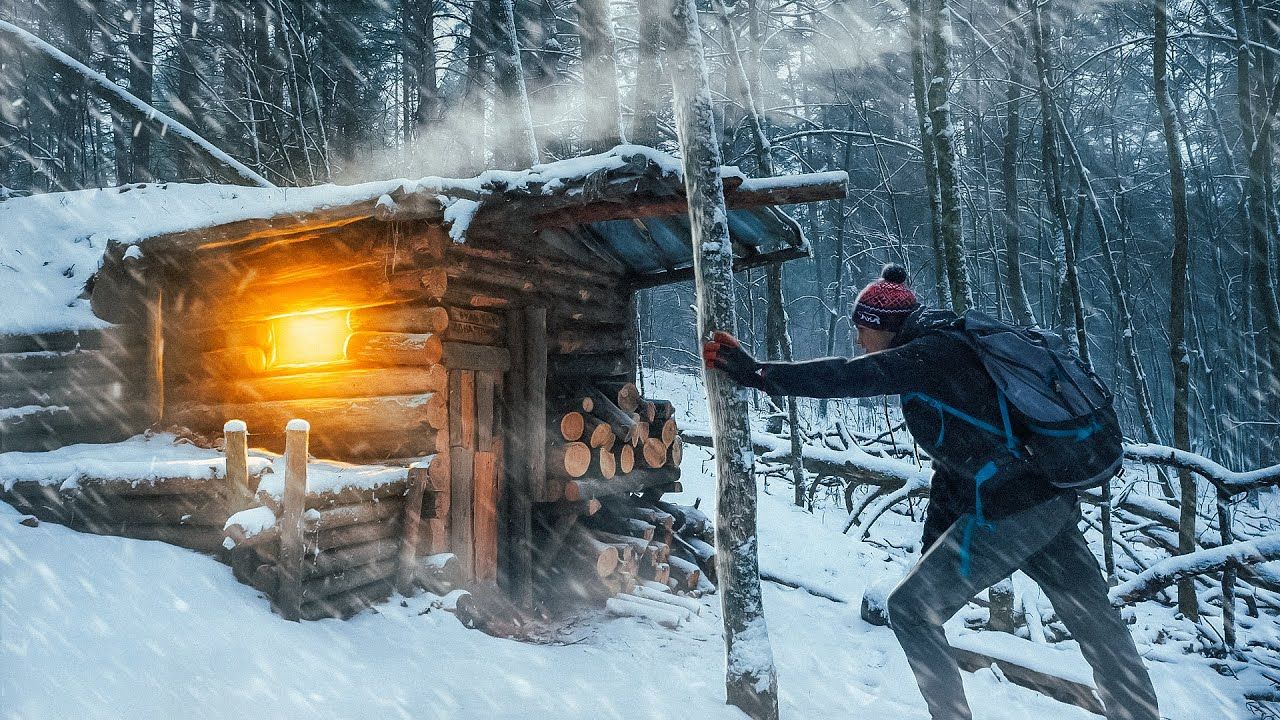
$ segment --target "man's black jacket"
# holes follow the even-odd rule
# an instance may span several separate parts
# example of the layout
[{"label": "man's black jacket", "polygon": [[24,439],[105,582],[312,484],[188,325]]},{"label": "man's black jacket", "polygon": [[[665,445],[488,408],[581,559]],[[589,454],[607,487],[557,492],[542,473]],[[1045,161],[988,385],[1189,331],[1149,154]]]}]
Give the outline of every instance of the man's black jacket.
[{"label": "man's black jacket", "polygon": [[[1008,458],[1004,438],[986,432],[911,395],[917,393],[935,399],[997,427],[1002,427],[996,388],[973,349],[953,333],[944,332],[957,326],[958,317],[950,311],[921,308],[910,314],[890,349],[854,358],[829,358],[793,363],[763,363],[761,373],[771,394],[826,398],[850,398],[889,395],[903,395],[902,409],[907,428],[932,460],[934,470],[923,540],[926,549],[961,515],[975,512],[975,473],[989,461]],[[992,521],[1037,505],[1064,491],[1056,489],[1031,467],[1024,465],[982,485],[983,517]],[[1013,428],[1016,436],[1020,429],[1015,419]]]}]

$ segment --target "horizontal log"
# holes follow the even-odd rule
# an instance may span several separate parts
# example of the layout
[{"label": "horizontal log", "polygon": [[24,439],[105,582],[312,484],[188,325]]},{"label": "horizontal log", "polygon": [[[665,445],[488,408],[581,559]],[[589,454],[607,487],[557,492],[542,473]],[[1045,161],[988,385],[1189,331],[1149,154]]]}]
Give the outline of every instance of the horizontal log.
[{"label": "horizontal log", "polygon": [[6,392],[14,392],[24,388],[38,388],[48,392],[61,388],[110,386],[119,383],[130,385],[138,381],[142,374],[134,354],[126,353],[110,354],[98,351],[73,351],[69,352],[44,352],[13,354],[0,354],[0,374]]},{"label": "horizontal log", "polygon": [[231,514],[240,509],[245,501],[222,495],[187,495],[139,497],[123,498],[119,496],[106,496],[84,491],[74,494],[71,501],[77,517],[96,522],[150,525],[168,525],[221,526]]},{"label": "horizontal log", "polygon": [[304,602],[301,608],[300,617],[305,620],[318,620],[328,618],[347,619],[385,599],[390,596],[393,584],[391,579],[384,578],[364,586],[343,593],[335,594],[313,602]]},{"label": "horizontal log", "polygon": [[94,534],[124,537],[139,540],[157,541],[209,554],[220,555],[226,551],[223,545],[224,538],[221,526],[176,526],[172,525],[106,524],[91,523],[83,525],[78,529]]},{"label": "horizontal log", "polygon": [[257,346],[238,346],[234,347],[221,348],[203,353],[198,359],[198,370],[193,366],[193,370],[215,378],[231,378],[265,373],[267,366],[267,354],[265,349]]},{"label": "horizontal log", "polygon": [[645,465],[650,468],[658,468],[668,464],[668,454],[667,447],[660,438],[646,437],[641,447],[641,456]]},{"label": "horizontal log", "polygon": [[73,524],[74,512],[69,495],[60,492],[57,485],[47,485],[36,482],[22,481],[13,483],[6,489],[0,483],[0,499],[12,504],[19,512],[35,516],[40,520],[69,525]]},{"label": "horizontal log", "polygon": [[[181,497],[193,502],[202,502],[201,498],[210,503],[227,500],[227,481],[223,478],[162,477],[150,478],[107,478],[83,477],[76,480],[76,490],[81,498],[112,498],[111,502],[125,502],[135,498],[168,496],[173,503]],[[251,483],[260,479],[266,470],[265,466],[251,476]]]},{"label": "horizontal log", "polygon": [[388,560],[396,556],[399,550],[399,544],[394,538],[341,547],[322,551],[310,562],[306,564],[305,569],[308,578],[320,578],[336,575],[368,565]]},{"label": "horizontal log", "polygon": [[560,378],[591,379],[603,377],[618,377],[634,375],[635,369],[633,363],[626,357],[617,353],[593,354],[576,353],[567,355],[554,355],[549,358],[549,372],[553,377]]},{"label": "horizontal log", "polygon": [[148,424],[141,405],[132,399],[118,402],[85,398],[79,403],[66,406],[49,406],[28,408],[20,414],[9,414],[0,420],[0,452],[20,451],[35,452],[50,450],[70,444],[83,443],[108,443],[123,440],[144,430]]},{"label": "horizontal log", "polygon": [[358,362],[385,365],[429,366],[440,364],[443,349],[441,337],[437,334],[358,331],[353,333],[347,338],[345,350],[347,359]]},{"label": "horizontal log", "polygon": [[205,379],[171,388],[170,395],[178,401],[197,401],[219,403],[252,403],[266,401],[302,400],[326,398],[395,396],[442,392],[445,388],[447,374],[442,364],[423,367],[401,367],[359,368],[273,375],[220,382]]},{"label": "horizontal log", "polygon": [[605,334],[582,328],[571,328],[558,331],[551,340],[552,351],[559,354],[582,353],[597,353],[622,352],[634,346],[634,340],[628,333],[620,332]]},{"label": "horizontal log", "polygon": [[449,311],[443,307],[417,304],[397,304],[354,309],[348,313],[347,319],[348,327],[354,331],[372,331],[414,334],[442,334],[449,328],[451,319]]},{"label": "horizontal log", "polygon": [[636,468],[630,473],[617,475],[614,479],[607,481],[591,479],[578,479],[569,481],[565,486],[564,497],[571,501],[578,501],[604,497],[624,493],[638,492],[653,487],[666,485],[679,479],[679,468],[662,467],[660,468]]},{"label": "horizontal log", "polygon": [[582,412],[567,412],[553,419],[552,426],[556,434],[565,441],[577,441],[583,438],[585,423]]},{"label": "horizontal log", "polygon": [[578,557],[585,559],[590,566],[594,568],[596,575],[601,578],[607,577],[617,568],[619,561],[618,550],[611,545],[595,538],[591,533],[581,526],[575,526],[571,533],[569,541],[569,550]]},{"label": "horizontal log", "polygon": [[680,608],[672,607],[668,609],[657,607],[621,597],[611,597],[606,600],[606,610],[611,614],[624,617],[634,617],[646,619],[664,627],[674,629],[679,627],[682,621],[683,612]]},{"label": "horizontal log", "polygon": [[342,434],[354,432],[378,432],[425,435],[431,430],[443,428],[447,422],[446,399],[443,393],[355,398],[329,398],[251,403],[208,404],[188,402],[176,403],[167,409],[166,416],[172,422],[200,431],[217,433],[227,420],[240,419],[247,423],[251,434],[279,433],[292,418],[303,418],[311,423],[311,443],[314,451],[320,453],[329,448],[341,448],[346,445]]},{"label": "horizontal log", "polygon": [[552,443],[546,450],[546,468],[548,476],[552,478],[579,478],[586,474],[592,464],[592,451],[587,444],[579,442]]},{"label": "horizontal log", "polygon": [[319,553],[344,547],[398,538],[400,531],[400,522],[398,516],[387,521],[347,526],[331,530],[321,531],[316,534],[314,545],[315,551]]},{"label": "horizontal log", "polygon": [[443,334],[444,339],[448,341],[485,345],[503,345],[505,341],[505,334],[502,330],[460,322],[453,322]]},{"label": "horizontal log", "polygon": [[625,413],[633,413],[637,411],[641,401],[641,397],[636,384],[629,382],[617,382],[603,381],[595,383],[595,386],[619,408]]},{"label": "horizontal log", "polygon": [[[395,498],[403,498],[407,495],[409,486],[406,473],[406,479],[384,484],[371,488],[345,488],[336,491],[318,492],[308,492],[304,497],[304,507],[308,510],[312,509],[321,510],[335,507],[379,502]],[[255,497],[258,502],[280,515],[280,498],[266,491],[260,487]]]},{"label": "horizontal log", "polygon": [[489,370],[487,371],[506,372],[511,368],[510,352],[505,348],[465,343],[444,342],[441,363],[450,369]]},{"label": "horizontal log", "polygon": [[115,405],[121,407],[132,405],[139,391],[133,382],[119,375],[113,380],[111,376],[88,378],[83,382],[71,381],[67,378],[50,379],[46,382],[30,383],[7,376],[0,376],[4,378],[0,386],[0,408],[14,408],[30,406],[71,406],[89,401],[102,405]]},{"label": "horizontal log", "polygon": [[313,513],[303,514],[303,529],[310,532],[333,530],[344,527],[369,523],[379,523],[398,516],[403,510],[404,498],[400,496],[393,496],[379,500],[349,505],[342,505],[318,509]]},{"label": "horizontal log", "polygon": [[501,331],[505,331],[506,325],[504,316],[497,313],[466,307],[448,306],[447,311],[450,321]]},{"label": "horizontal log", "polygon": [[70,351],[103,350],[119,353],[138,341],[138,330],[127,326],[113,326],[96,329],[70,330],[43,333],[21,334],[0,333],[0,353],[66,352]]},{"label": "horizontal log", "polygon": [[679,587],[684,590],[692,590],[697,589],[701,575],[700,568],[695,564],[682,558],[672,555],[667,562],[670,568],[671,577],[677,581]]}]

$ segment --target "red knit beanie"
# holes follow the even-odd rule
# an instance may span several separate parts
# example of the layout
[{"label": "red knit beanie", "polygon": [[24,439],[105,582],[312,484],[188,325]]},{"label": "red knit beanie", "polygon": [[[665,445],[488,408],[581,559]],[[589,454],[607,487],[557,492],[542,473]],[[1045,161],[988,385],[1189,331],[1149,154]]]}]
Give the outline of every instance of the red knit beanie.
[{"label": "red knit beanie", "polygon": [[900,265],[891,263],[884,266],[881,277],[867,285],[858,295],[853,306],[853,323],[859,326],[896,333],[902,326],[908,315],[920,305],[915,294],[906,284],[907,274],[905,268]]}]

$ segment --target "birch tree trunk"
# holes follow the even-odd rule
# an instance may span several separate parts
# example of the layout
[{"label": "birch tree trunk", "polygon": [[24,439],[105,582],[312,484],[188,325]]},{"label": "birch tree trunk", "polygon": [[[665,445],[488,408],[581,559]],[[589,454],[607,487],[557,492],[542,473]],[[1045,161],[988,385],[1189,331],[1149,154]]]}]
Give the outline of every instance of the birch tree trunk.
[{"label": "birch tree trunk", "polygon": [[[1153,82],[1156,104],[1161,118],[1167,153],[1171,192],[1173,239],[1171,266],[1169,349],[1173,375],[1173,441],[1176,448],[1190,451],[1189,424],[1189,358],[1185,335],[1187,292],[1188,239],[1189,231],[1184,165],[1180,149],[1180,142],[1167,81],[1168,53],[1168,24],[1166,0],[1154,0],[1154,39]],[[1196,482],[1188,470],[1180,468],[1178,472],[1180,493],[1179,555],[1195,551],[1196,499]],[[1189,578],[1178,582],[1179,610],[1189,619],[1196,620],[1199,616],[1194,580]]]},{"label": "birch tree trunk", "polygon": [[947,308],[952,305],[945,253],[942,244],[941,215],[941,198],[939,192],[936,157],[932,126],[928,109],[928,87],[926,79],[926,67],[929,54],[925,39],[923,12],[923,3],[927,0],[908,0],[909,33],[912,39],[911,60],[914,104],[916,109],[919,128],[924,180],[929,203],[930,239],[934,257],[935,286],[939,304]]},{"label": "birch tree trunk", "polygon": [[941,243],[944,254],[952,308],[957,313],[964,313],[972,304],[964,255],[961,203],[959,192],[959,165],[955,143],[955,126],[952,119],[948,94],[951,79],[950,64],[950,44],[951,26],[948,0],[926,0],[928,12],[924,26],[929,63],[928,92],[928,107],[937,173],[939,200]]},{"label": "birch tree trunk", "polygon": [[[758,565],[756,533],[756,486],[748,414],[747,393],[719,372],[705,372],[718,476],[717,538],[717,567],[724,624],[727,701],[753,718],[775,720],[778,716],[777,681],[763,608]],[[735,314],[732,255],[720,170],[721,160],[714,123],[709,81],[703,57],[702,42],[695,0],[674,0],[674,36],[670,45],[677,128],[682,154],[692,236],[699,343],[715,330],[735,327]]]}]

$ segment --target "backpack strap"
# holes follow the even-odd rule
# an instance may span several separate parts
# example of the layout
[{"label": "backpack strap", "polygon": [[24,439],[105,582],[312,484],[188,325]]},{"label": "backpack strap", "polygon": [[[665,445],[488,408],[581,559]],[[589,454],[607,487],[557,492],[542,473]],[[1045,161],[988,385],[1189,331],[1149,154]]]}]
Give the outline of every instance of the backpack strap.
[{"label": "backpack strap", "polygon": [[[1003,429],[976,417],[962,410],[928,395],[917,392],[906,393],[902,396],[905,401],[917,400],[933,407],[941,413],[949,414],[969,424],[993,435],[1004,437],[1007,449],[1016,457],[1021,457],[1020,443],[1013,433],[1007,401],[1003,392],[997,389],[997,397],[1000,409]],[[940,432],[939,438],[943,437]]]}]

